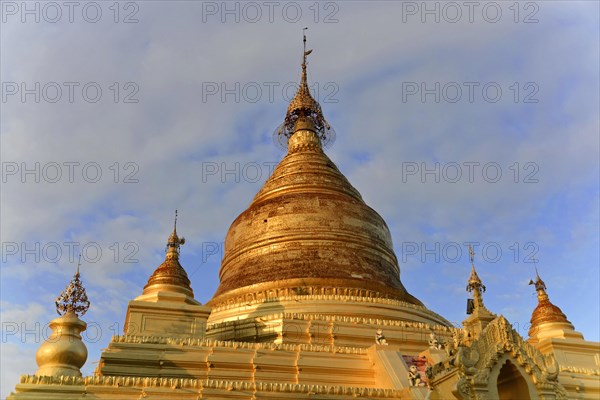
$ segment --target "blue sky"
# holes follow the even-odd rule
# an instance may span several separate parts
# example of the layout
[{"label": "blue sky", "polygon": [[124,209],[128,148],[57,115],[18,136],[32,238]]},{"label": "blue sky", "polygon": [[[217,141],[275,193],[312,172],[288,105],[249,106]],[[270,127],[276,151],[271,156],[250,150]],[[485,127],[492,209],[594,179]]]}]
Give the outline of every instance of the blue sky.
[{"label": "blue sky", "polygon": [[245,209],[283,153],[273,145],[271,134],[283,120],[294,82],[299,81],[302,27],[309,26],[309,80],[327,118],[337,132],[337,142],[326,152],[367,201],[388,223],[400,264],[402,281],[412,294],[456,324],[465,319],[466,283],[470,268],[466,242],[476,242],[476,266],[488,289],[483,299],[490,310],[506,316],[524,336],[537,298],[528,282],[534,275],[534,258],[552,299],[588,340],[599,340],[599,103],[598,2],[520,2],[517,15],[514,2],[478,3],[472,15],[445,2],[430,2],[431,15],[417,2],[282,2],[270,14],[262,3],[228,3],[228,14],[220,2],[119,2],[119,12],[108,3],[78,3],[69,22],[69,12],[30,2],[34,15],[23,12],[20,2],[2,2],[1,74],[2,84],[1,148],[2,162],[1,220],[2,398],[13,388],[20,374],[35,372],[35,353],[46,325],[55,315],[53,301],[72,277],[76,263],[68,252],[85,251],[81,274],[93,306],[84,318],[90,326],[86,341],[90,353],[83,372],[90,375],[110,337],[121,330],[128,301],[139,295],[149,276],[164,258],[164,245],[172,227],[174,209],[179,209],[178,231],[187,238],[181,256],[198,300],[206,303],[216,290],[224,237],[231,222]]}]

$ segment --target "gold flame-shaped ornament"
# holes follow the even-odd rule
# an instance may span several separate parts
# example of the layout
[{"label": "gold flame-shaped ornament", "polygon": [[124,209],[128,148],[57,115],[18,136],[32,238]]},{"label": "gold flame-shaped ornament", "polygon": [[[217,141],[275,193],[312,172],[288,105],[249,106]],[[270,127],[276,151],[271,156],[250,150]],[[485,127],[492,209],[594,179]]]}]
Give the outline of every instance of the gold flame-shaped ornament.
[{"label": "gold flame-shaped ornament", "polygon": [[90,306],[90,302],[88,299],[86,291],[80,279],[80,275],[79,268],[81,264],[81,257],[80,255],[76,273],[70,282],[58,297],[55,302],[57,313],[62,316],[70,312],[74,313],[78,316],[84,315],[88,310]]}]

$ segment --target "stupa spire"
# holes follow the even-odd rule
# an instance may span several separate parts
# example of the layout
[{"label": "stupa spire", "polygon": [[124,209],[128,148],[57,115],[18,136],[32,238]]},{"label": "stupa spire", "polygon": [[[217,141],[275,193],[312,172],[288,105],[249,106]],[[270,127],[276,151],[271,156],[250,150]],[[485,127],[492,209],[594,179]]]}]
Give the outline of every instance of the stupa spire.
[{"label": "stupa spire", "polygon": [[165,250],[166,254],[165,260],[154,272],[149,279],[147,284],[144,288],[144,294],[154,293],[160,291],[183,293],[193,298],[193,292],[190,285],[190,281],[185,271],[179,261],[180,246],[185,243],[185,238],[177,235],[177,222],[178,212],[176,209],[173,230],[168,239]]},{"label": "stupa spire", "polygon": [[[302,73],[298,92],[289,106],[285,121],[276,133],[279,143],[287,146],[287,152],[250,204],[231,224],[224,243],[219,286],[208,306],[215,307],[234,301],[252,302],[262,298],[281,298],[291,296],[313,296],[322,294],[398,300],[418,306],[423,304],[408,292],[400,280],[400,266],[396,257],[389,228],[379,214],[365,203],[361,196],[323,150],[331,132],[323,116],[319,105],[310,94],[307,79],[308,56],[313,53],[307,48],[305,30],[303,36]],[[222,313],[211,321],[234,321],[234,313],[244,319],[265,315],[271,311],[263,307],[258,314],[251,314],[242,308],[221,319]],[[288,309],[282,306],[281,313]]]},{"label": "stupa spire", "polygon": [[540,278],[538,270],[536,265],[535,269],[536,275],[536,281],[530,280],[529,285],[534,285],[537,292],[538,301],[544,301],[548,300],[549,302],[549,298],[546,291],[547,288],[543,280]]},{"label": "stupa spire", "polygon": [[475,254],[471,245],[469,245],[469,253],[471,264],[471,271],[465,291],[473,293],[473,299],[468,299],[467,304],[467,313],[469,316],[463,321],[463,325],[467,333],[467,342],[477,339],[481,333],[485,328],[496,316],[485,307],[483,301],[483,294],[486,290],[486,288],[476,271],[474,263]]},{"label": "stupa spire", "polygon": [[169,237],[167,243],[165,252],[167,253],[167,257],[176,257],[178,258],[181,245],[185,244],[185,238],[183,237],[180,238],[177,234],[177,222],[178,212],[179,211],[175,210],[175,214],[173,231]]},{"label": "stupa spire", "polygon": [[473,300],[473,307],[475,308],[484,307],[483,302],[482,295],[486,290],[486,286],[482,282],[477,273],[474,264],[474,252],[472,246],[473,245],[469,245],[469,254],[472,268],[471,272],[466,289],[469,292],[473,292],[474,299]]},{"label": "stupa spire", "polygon": [[88,352],[80,334],[86,329],[87,324],[78,318],[88,311],[90,304],[84,287],[80,279],[81,254],[80,255],[75,275],[67,286],[55,301],[56,310],[60,317],[56,318],[49,323],[52,332],[36,352],[36,361],[39,367],[35,374],[39,376],[81,376],[80,369],[87,359]]},{"label": "stupa spire", "polygon": [[308,83],[307,76],[307,57],[312,53],[313,49],[307,50],[307,43],[306,30],[309,28],[303,28],[303,51],[301,80],[298,90],[296,94],[289,104],[283,124],[278,127],[274,134],[275,141],[283,148],[287,148],[287,144],[290,137],[298,130],[306,130],[313,131],[321,142],[324,147],[329,147],[333,142],[335,138],[335,132],[331,127],[324,117],[320,104],[312,97]]},{"label": "stupa spire", "polygon": [[547,293],[547,288],[545,283],[540,277],[536,265],[536,277],[535,281],[531,280],[529,282],[530,285],[534,285],[537,293],[538,303],[532,314],[531,321],[531,325],[529,331],[529,336],[534,336],[539,334],[542,325],[550,324],[555,325],[557,324],[565,326],[567,330],[574,330],[574,328],[560,308],[551,302]]}]

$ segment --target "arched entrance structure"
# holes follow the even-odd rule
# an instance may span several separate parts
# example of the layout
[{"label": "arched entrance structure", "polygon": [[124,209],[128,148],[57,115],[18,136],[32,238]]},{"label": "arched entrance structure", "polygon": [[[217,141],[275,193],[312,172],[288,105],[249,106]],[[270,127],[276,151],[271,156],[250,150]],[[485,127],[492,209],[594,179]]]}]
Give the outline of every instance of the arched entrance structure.
[{"label": "arched entrance structure", "polygon": [[488,324],[476,340],[469,342],[463,340],[456,344],[450,351],[451,356],[444,361],[432,366],[429,372],[431,385],[434,393],[438,384],[440,393],[446,391],[452,386],[451,391],[457,399],[466,400],[500,399],[505,400],[542,399],[547,400],[566,399],[564,388],[558,382],[558,365],[553,355],[544,355],[522,338],[501,315]]}]

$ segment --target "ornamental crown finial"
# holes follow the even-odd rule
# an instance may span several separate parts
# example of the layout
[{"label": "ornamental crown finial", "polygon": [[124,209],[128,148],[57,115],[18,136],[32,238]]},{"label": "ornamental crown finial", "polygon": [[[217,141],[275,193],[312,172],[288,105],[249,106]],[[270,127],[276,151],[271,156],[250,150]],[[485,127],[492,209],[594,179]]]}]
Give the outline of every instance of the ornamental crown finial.
[{"label": "ornamental crown finial", "polygon": [[331,146],[335,139],[335,132],[326,120],[323,115],[320,104],[312,97],[307,81],[307,56],[311,54],[313,50],[306,50],[306,31],[308,28],[303,28],[303,43],[304,49],[303,53],[301,81],[297,93],[290,103],[283,124],[278,127],[274,133],[274,139],[277,144],[284,149],[287,149],[287,144],[289,139],[295,132],[301,128],[296,126],[296,122],[301,118],[309,118],[314,125],[315,131],[322,144],[323,147],[327,148]]},{"label": "ornamental crown finial", "polygon": [[180,246],[185,243],[185,238],[183,237],[180,238],[177,234],[176,227],[177,224],[178,210],[175,210],[174,228],[171,234],[168,239],[165,251],[168,255],[173,255],[178,256]]},{"label": "ornamental crown finial", "polygon": [[[537,268],[537,264],[535,267],[536,275],[536,279],[535,281],[531,280],[529,281],[529,285],[534,285],[536,290],[538,293],[538,297],[539,299],[548,298],[546,291],[547,288],[544,281],[540,278]],[[534,258],[534,262],[536,261]]]},{"label": "ornamental crown finial", "polygon": [[84,315],[88,310],[90,306],[90,303],[87,296],[86,291],[80,279],[81,254],[80,254],[76,272],[69,284],[67,286],[57,298],[55,302],[56,310],[59,315],[62,316],[70,312],[80,316]]},{"label": "ornamental crown finial", "polygon": [[469,251],[470,259],[472,266],[471,272],[466,289],[469,292],[477,291],[480,292],[485,292],[487,288],[483,284],[477,273],[475,269],[474,262],[474,256],[475,254],[473,250],[472,245],[469,245]]},{"label": "ornamental crown finial", "polygon": [[475,254],[473,250],[471,243],[469,246],[469,250],[470,260],[471,264],[474,265],[474,258]]}]

